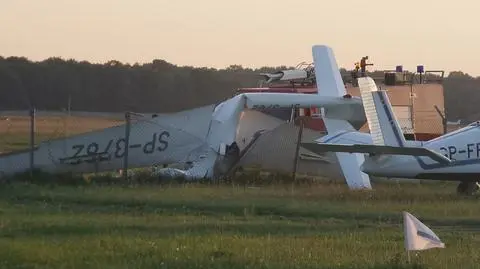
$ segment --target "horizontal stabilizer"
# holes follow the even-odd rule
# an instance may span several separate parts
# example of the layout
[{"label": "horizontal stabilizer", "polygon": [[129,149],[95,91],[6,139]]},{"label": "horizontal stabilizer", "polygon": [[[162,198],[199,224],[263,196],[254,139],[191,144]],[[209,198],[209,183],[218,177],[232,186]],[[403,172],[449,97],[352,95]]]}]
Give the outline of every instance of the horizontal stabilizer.
[{"label": "horizontal stabilizer", "polygon": [[320,154],[320,152],[337,152],[360,153],[366,153],[380,155],[400,155],[419,156],[423,156],[430,157],[431,159],[443,164],[447,164],[452,163],[450,159],[438,153],[426,148],[420,147],[397,147],[391,146],[369,145],[358,144],[352,145],[333,144],[315,143],[302,143],[301,146],[315,153]]}]

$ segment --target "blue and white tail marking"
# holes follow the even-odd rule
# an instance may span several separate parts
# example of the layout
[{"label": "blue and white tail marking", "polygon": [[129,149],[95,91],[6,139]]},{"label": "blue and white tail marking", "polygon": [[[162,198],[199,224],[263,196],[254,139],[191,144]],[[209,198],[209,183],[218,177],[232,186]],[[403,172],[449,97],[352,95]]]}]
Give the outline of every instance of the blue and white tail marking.
[{"label": "blue and white tail marking", "polygon": [[361,97],[370,131],[374,145],[384,145],[400,147],[405,146],[406,141],[393,111],[388,97],[386,91],[379,91],[373,79],[369,77],[363,77],[358,79]]}]

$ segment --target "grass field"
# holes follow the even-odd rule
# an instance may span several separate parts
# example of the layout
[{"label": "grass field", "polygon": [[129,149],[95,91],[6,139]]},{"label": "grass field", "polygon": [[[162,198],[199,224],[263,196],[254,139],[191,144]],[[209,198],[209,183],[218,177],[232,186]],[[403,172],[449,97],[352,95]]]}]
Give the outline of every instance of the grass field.
[{"label": "grass field", "polygon": [[[36,144],[42,141],[61,138],[72,135],[91,131],[106,128],[124,123],[124,121],[104,118],[82,117],[70,117],[66,116],[37,116],[35,124],[35,136]],[[30,118],[25,116],[2,116],[0,119],[0,152],[7,152],[24,149],[29,147],[30,135]]]},{"label": "grass field", "polygon": [[[0,268],[343,268],[480,268],[480,254],[476,254],[480,246],[480,201],[475,197],[458,197],[455,193],[456,184],[377,184],[373,192],[351,192],[343,185],[327,184],[296,186],[292,192],[291,185],[268,186],[255,188],[226,186],[188,185],[100,186],[93,184],[85,186],[71,186],[37,185],[16,183],[0,185]],[[97,118],[75,117],[38,117],[36,124],[36,141],[48,140],[122,124],[122,121]],[[402,210],[409,211],[430,227],[446,243],[447,249],[433,249],[411,255],[415,264],[407,265],[403,241]],[[9,117],[0,119],[0,152],[26,148],[29,141],[29,118]]]},{"label": "grass field", "polygon": [[[296,186],[293,190],[288,186],[250,188],[227,186],[144,186],[130,187],[108,186],[58,187],[21,184],[3,185],[0,190],[0,268],[305,268],[479,268],[480,226],[480,206],[477,197],[457,197],[453,184],[406,184],[376,185],[374,192],[350,192],[342,185]],[[406,254],[403,246],[402,209],[411,212],[433,230],[446,245],[446,249],[430,249],[411,256],[418,265],[406,265]]]}]

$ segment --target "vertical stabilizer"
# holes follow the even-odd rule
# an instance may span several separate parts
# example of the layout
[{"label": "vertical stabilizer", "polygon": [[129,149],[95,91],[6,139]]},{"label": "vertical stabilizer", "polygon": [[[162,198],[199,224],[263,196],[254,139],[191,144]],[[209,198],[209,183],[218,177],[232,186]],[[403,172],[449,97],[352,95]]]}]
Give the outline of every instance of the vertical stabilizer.
[{"label": "vertical stabilizer", "polygon": [[[346,89],[337,64],[333,51],[330,47],[323,45],[316,45],[312,47],[312,52],[314,63],[315,73],[318,95],[322,96],[339,97],[346,95]],[[371,189],[371,183],[368,175],[360,171],[360,166],[364,160],[363,154],[353,153],[354,154],[344,153],[336,153],[342,172],[350,189]],[[329,134],[346,130],[356,130],[348,121],[330,118],[328,112],[322,109],[322,116],[326,129]]]},{"label": "vertical stabilizer", "polygon": [[315,76],[317,85],[318,95],[325,96],[329,96],[340,97],[345,95],[346,91],[345,86],[337,65],[336,59],[334,55],[333,51],[330,47],[323,45],[314,45],[312,48],[312,52],[314,63]]},{"label": "vertical stabilizer", "polygon": [[374,145],[385,145],[403,147],[406,143],[403,133],[393,112],[392,107],[387,94],[386,91],[379,91],[373,79],[369,77],[363,77],[358,79],[361,97],[370,131]]}]

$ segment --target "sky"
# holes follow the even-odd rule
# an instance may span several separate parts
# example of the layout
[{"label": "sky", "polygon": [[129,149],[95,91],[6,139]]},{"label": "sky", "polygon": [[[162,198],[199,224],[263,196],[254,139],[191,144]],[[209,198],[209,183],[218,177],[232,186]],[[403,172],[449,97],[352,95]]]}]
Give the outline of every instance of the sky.
[{"label": "sky", "polygon": [[363,56],[368,55],[375,69],[394,69],[396,65],[403,65],[406,70],[415,70],[416,66],[422,64],[428,70],[462,71],[474,76],[480,76],[480,29],[477,17],[480,9],[480,1],[474,0],[439,1],[427,0],[386,1],[382,0],[351,0],[335,1],[313,0],[240,0],[114,0],[0,0],[0,55],[4,57],[13,56],[23,56],[35,61],[53,57],[59,57],[101,63],[111,60],[117,60],[128,64],[150,62],[154,59],[162,59],[177,65],[202,66],[221,68],[237,63],[246,67],[277,66],[281,65],[294,66],[302,61],[312,62],[311,47],[315,44],[324,44],[333,48],[339,67],[350,68]]}]

